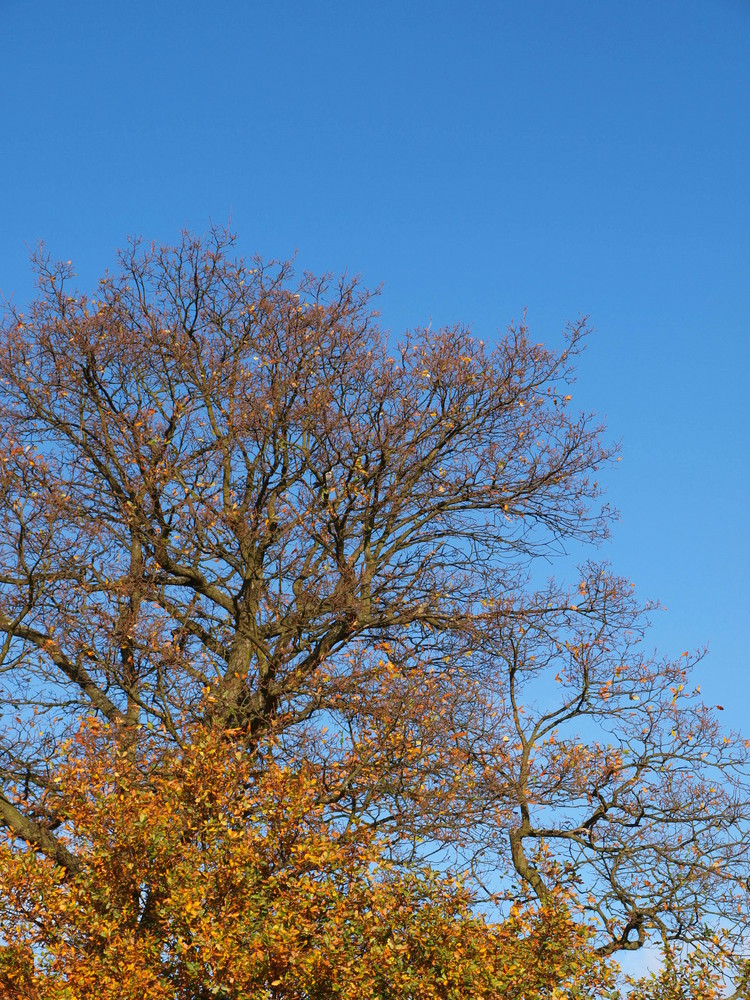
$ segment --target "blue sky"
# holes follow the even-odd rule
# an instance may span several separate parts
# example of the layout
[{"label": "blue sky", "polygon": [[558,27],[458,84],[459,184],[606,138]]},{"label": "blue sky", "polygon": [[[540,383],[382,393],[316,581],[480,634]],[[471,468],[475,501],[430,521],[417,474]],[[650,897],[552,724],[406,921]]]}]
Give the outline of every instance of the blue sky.
[{"label": "blue sky", "polygon": [[54,255],[75,260],[82,285],[93,283],[129,233],[170,241],[184,224],[196,229],[231,220],[245,252],[297,257],[304,268],[360,272],[368,285],[383,282],[382,319],[396,334],[407,326],[465,321],[486,341],[526,308],[535,338],[555,344],[566,321],[588,312],[596,329],[574,394],[579,406],[606,414],[613,438],[623,439],[623,460],[605,479],[622,516],[604,555],[647,596],[659,597],[669,610],[656,620],[652,641],[671,654],[710,642],[700,679],[709,699],[726,705],[725,721],[740,727],[750,707],[744,627],[750,616],[747,443],[750,409],[750,0],[523,0],[360,2],[133,0],[126,4],[0,0],[0,290],[22,302],[31,291],[27,249],[43,238]]}]

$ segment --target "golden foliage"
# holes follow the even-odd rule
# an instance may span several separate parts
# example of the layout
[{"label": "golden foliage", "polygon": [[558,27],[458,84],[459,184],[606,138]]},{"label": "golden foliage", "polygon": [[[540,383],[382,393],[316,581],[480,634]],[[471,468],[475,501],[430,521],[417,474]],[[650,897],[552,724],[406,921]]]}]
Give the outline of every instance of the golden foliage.
[{"label": "golden foliage", "polygon": [[197,729],[177,757],[154,737],[135,750],[116,729],[92,722],[79,733],[56,783],[55,804],[82,865],[72,877],[45,857],[16,850],[7,841],[0,851],[0,876],[6,892],[0,904],[0,923],[15,943],[0,953],[0,995],[35,1000],[191,1000],[201,997],[370,1000],[393,997],[435,1000],[593,996],[611,982],[611,970],[593,951],[587,930],[569,915],[563,898],[548,906],[513,910],[505,921],[495,924],[472,912],[469,896],[460,883],[425,866],[395,865],[373,828],[360,825],[336,827],[326,822],[317,800],[318,776],[312,766],[280,767],[269,754],[243,752],[219,729]]}]

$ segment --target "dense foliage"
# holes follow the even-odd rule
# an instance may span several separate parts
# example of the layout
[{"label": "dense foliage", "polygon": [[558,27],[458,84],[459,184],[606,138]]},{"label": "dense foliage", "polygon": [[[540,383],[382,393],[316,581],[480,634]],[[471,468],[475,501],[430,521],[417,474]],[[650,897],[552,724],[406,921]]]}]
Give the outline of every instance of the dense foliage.
[{"label": "dense foliage", "polygon": [[395,865],[370,826],[359,824],[339,829],[325,822],[317,802],[320,775],[315,767],[281,768],[271,758],[239,753],[224,732],[198,730],[178,758],[156,738],[122,748],[111,729],[93,724],[81,733],[58,777],[53,807],[66,818],[68,845],[75,846],[78,868],[72,876],[44,857],[24,854],[6,845],[0,856],[0,874],[7,893],[1,908],[5,932],[17,943],[0,961],[0,975],[30,999],[107,998],[303,998],[494,998],[522,996],[596,995],[611,974],[589,944],[587,931],[569,917],[564,904],[513,913],[499,926],[471,913],[468,895],[457,882],[420,865]]}]

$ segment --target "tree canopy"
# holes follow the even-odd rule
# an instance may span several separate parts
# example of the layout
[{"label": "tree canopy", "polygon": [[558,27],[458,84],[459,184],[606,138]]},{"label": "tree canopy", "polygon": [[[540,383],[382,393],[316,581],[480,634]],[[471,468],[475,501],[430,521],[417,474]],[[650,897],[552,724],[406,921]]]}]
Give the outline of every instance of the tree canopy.
[{"label": "tree canopy", "polygon": [[[398,981],[403,997],[477,996],[511,996],[507,968],[526,968],[527,997],[554,995],[537,959],[543,940],[558,949],[557,980],[576,973],[581,991],[605,988],[609,958],[659,941],[671,961],[650,995],[669,996],[682,975],[732,975],[742,991],[747,923],[747,746],[737,734],[724,733],[689,678],[695,658],[650,655],[644,641],[649,609],[605,563],[586,562],[571,583],[536,584],[539,565],[575,542],[600,543],[614,515],[601,498],[596,475],[614,456],[597,419],[574,408],[570,384],[588,330],[583,320],[569,327],[558,351],[535,342],[524,325],[513,326],[490,347],[462,327],[413,330],[397,344],[378,327],[373,297],[354,280],[295,276],[290,265],[238,259],[230,234],[216,230],[165,248],[134,241],[91,296],[74,290],[72,266],[38,257],[38,296],[25,311],[8,305],[0,331],[0,621],[2,873],[11,890],[0,908],[7,990],[37,989],[39,998],[87,995],[64,992],[69,962],[99,983],[132,961],[133,996],[377,997]],[[497,907],[494,923],[471,906]]]},{"label": "tree canopy", "polygon": [[[573,919],[562,898],[543,908],[514,907],[503,924],[492,924],[470,912],[470,895],[456,880],[422,866],[394,864],[371,825],[330,828],[318,806],[320,770],[303,763],[293,771],[271,762],[259,772],[257,760],[237,749],[224,731],[197,729],[177,757],[166,753],[162,739],[142,740],[137,757],[118,744],[111,729],[90,723],[78,738],[57,780],[56,808],[75,829],[77,869],[73,878],[41,855],[20,861],[8,848],[0,856],[0,870],[6,890],[6,925],[22,943],[0,960],[0,983],[31,1000],[68,1000],[72,983],[75,997],[206,1000],[210,997],[381,1000],[397,996],[425,1000],[515,997],[522,981],[525,996],[574,995],[593,997],[612,983],[612,971],[590,945],[590,930]],[[33,950],[43,957],[33,967]]]}]

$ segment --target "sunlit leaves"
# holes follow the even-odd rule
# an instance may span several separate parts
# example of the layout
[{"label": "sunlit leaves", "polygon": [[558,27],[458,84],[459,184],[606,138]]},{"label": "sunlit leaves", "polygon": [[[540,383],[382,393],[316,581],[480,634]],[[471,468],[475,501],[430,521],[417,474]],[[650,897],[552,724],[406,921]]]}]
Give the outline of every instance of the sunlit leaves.
[{"label": "sunlit leaves", "polygon": [[612,970],[594,954],[585,928],[571,919],[562,896],[547,908],[514,908],[504,923],[494,924],[471,912],[468,895],[459,883],[422,865],[395,866],[372,828],[330,825],[316,799],[319,775],[309,766],[278,768],[262,754],[237,753],[221,732],[198,730],[180,755],[165,752],[159,739],[143,742],[137,753],[119,731],[91,724],[79,734],[54,793],[84,867],[70,879],[46,859],[2,846],[0,871],[6,891],[0,906],[1,924],[14,943],[0,951],[0,985],[28,990],[28,1000],[85,1000],[89,997],[199,998],[204,996],[305,998],[337,996],[359,1000],[398,996],[424,1000],[509,997],[522,979],[525,997],[594,995],[611,981]]}]

